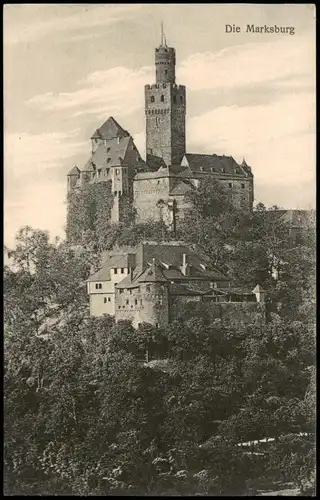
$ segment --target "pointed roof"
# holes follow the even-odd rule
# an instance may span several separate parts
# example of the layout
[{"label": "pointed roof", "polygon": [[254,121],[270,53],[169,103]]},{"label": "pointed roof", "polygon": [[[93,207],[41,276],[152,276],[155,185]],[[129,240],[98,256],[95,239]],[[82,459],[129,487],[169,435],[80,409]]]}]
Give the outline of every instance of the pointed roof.
[{"label": "pointed roof", "polygon": [[164,276],[162,270],[163,267],[157,259],[153,258],[147,269],[144,272],[138,279],[139,282],[167,282],[167,280]]},{"label": "pointed roof", "polygon": [[76,166],[74,166],[68,173],[67,175],[69,176],[73,175],[77,175],[80,174],[80,171],[78,167]]},{"label": "pointed roof", "polygon": [[129,133],[121,127],[119,123],[111,116],[104,123],[100,128],[95,131],[91,138],[97,138],[101,139],[108,140],[120,137],[121,138],[130,136],[129,135]]}]

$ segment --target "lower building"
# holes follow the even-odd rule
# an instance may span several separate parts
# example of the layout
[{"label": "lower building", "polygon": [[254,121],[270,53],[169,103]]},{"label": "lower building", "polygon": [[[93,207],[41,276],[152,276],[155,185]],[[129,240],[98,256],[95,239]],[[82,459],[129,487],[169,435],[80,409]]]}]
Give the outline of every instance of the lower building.
[{"label": "lower building", "polygon": [[106,314],[114,316],[116,321],[130,320],[135,328],[144,322],[157,326],[166,325],[178,316],[181,305],[188,301],[210,303],[218,319],[234,319],[235,313],[241,321],[251,322],[253,315],[258,316],[263,323],[265,319],[265,293],[259,284],[251,291],[233,287],[228,277],[210,266],[208,258],[197,248],[190,248],[185,243],[173,241],[159,244],[155,242],[148,241],[140,244],[136,247],[116,250],[107,256],[100,270],[90,276],[87,283],[90,300],[90,315],[97,317]]}]

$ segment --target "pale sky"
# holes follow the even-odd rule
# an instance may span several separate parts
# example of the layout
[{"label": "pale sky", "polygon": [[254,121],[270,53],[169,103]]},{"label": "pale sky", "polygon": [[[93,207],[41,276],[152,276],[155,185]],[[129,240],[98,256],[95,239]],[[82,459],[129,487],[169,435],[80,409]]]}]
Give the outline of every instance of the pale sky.
[{"label": "pale sky", "polygon": [[[145,153],[144,84],[155,83],[154,50],[160,41],[160,25],[163,20],[168,44],[176,48],[177,60],[177,83],[187,86],[187,152],[231,155],[240,162],[244,156],[255,176],[255,199],[268,205],[277,204],[285,208],[310,208],[315,206],[315,68],[315,9],[313,5],[185,4],[70,4],[8,5],[4,5],[4,33],[5,213],[4,240],[10,246],[18,229],[27,224],[37,229],[48,229],[52,236],[63,236],[66,212],[66,174],[75,163],[82,168],[90,156],[90,135],[111,115],[132,134],[143,158]],[[246,24],[295,27],[295,35],[246,33]],[[225,24],[241,26],[241,33],[225,33]]]}]

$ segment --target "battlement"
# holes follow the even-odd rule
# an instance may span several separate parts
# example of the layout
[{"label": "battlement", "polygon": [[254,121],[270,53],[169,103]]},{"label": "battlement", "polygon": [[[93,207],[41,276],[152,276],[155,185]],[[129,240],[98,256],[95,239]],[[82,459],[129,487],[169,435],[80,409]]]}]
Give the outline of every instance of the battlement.
[{"label": "battlement", "polygon": [[177,90],[184,90],[185,88],[185,86],[183,85],[163,83],[159,84],[149,84],[145,85],[145,89],[147,90],[156,89],[164,89],[168,87],[168,85],[169,85],[173,86],[171,87]]}]

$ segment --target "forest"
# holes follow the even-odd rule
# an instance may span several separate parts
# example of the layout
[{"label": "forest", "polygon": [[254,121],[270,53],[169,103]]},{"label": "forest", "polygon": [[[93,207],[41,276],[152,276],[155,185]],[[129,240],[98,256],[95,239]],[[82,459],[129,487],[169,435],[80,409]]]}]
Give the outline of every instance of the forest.
[{"label": "forest", "polygon": [[102,216],[92,217],[89,231],[76,231],[68,220],[69,230],[78,236],[77,245],[67,240],[52,239],[47,232],[26,226],[17,233],[15,249],[5,249],[10,262],[4,269],[4,494],[9,495],[183,495],[248,496],[290,485],[299,489],[301,495],[312,495],[315,490],[315,403],[316,399],[315,336],[316,297],[315,290],[315,219],[312,213],[296,239],[291,238],[289,224],[280,217],[276,206],[268,209],[260,203],[248,214],[234,211],[223,194],[207,184],[191,194],[195,209],[178,225],[176,238],[198,246],[209,256],[213,266],[228,274],[235,283],[254,287],[258,282],[267,292],[268,322],[264,325],[224,325],[211,316],[209,307],[189,308],[167,327],[157,328],[144,324],[136,331],[128,321],[115,323],[113,317],[89,318],[86,280],[91,272],[99,267],[101,252],[117,245],[134,245],[146,239],[162,241],[173,237],[161,222],[111,224]]}]

